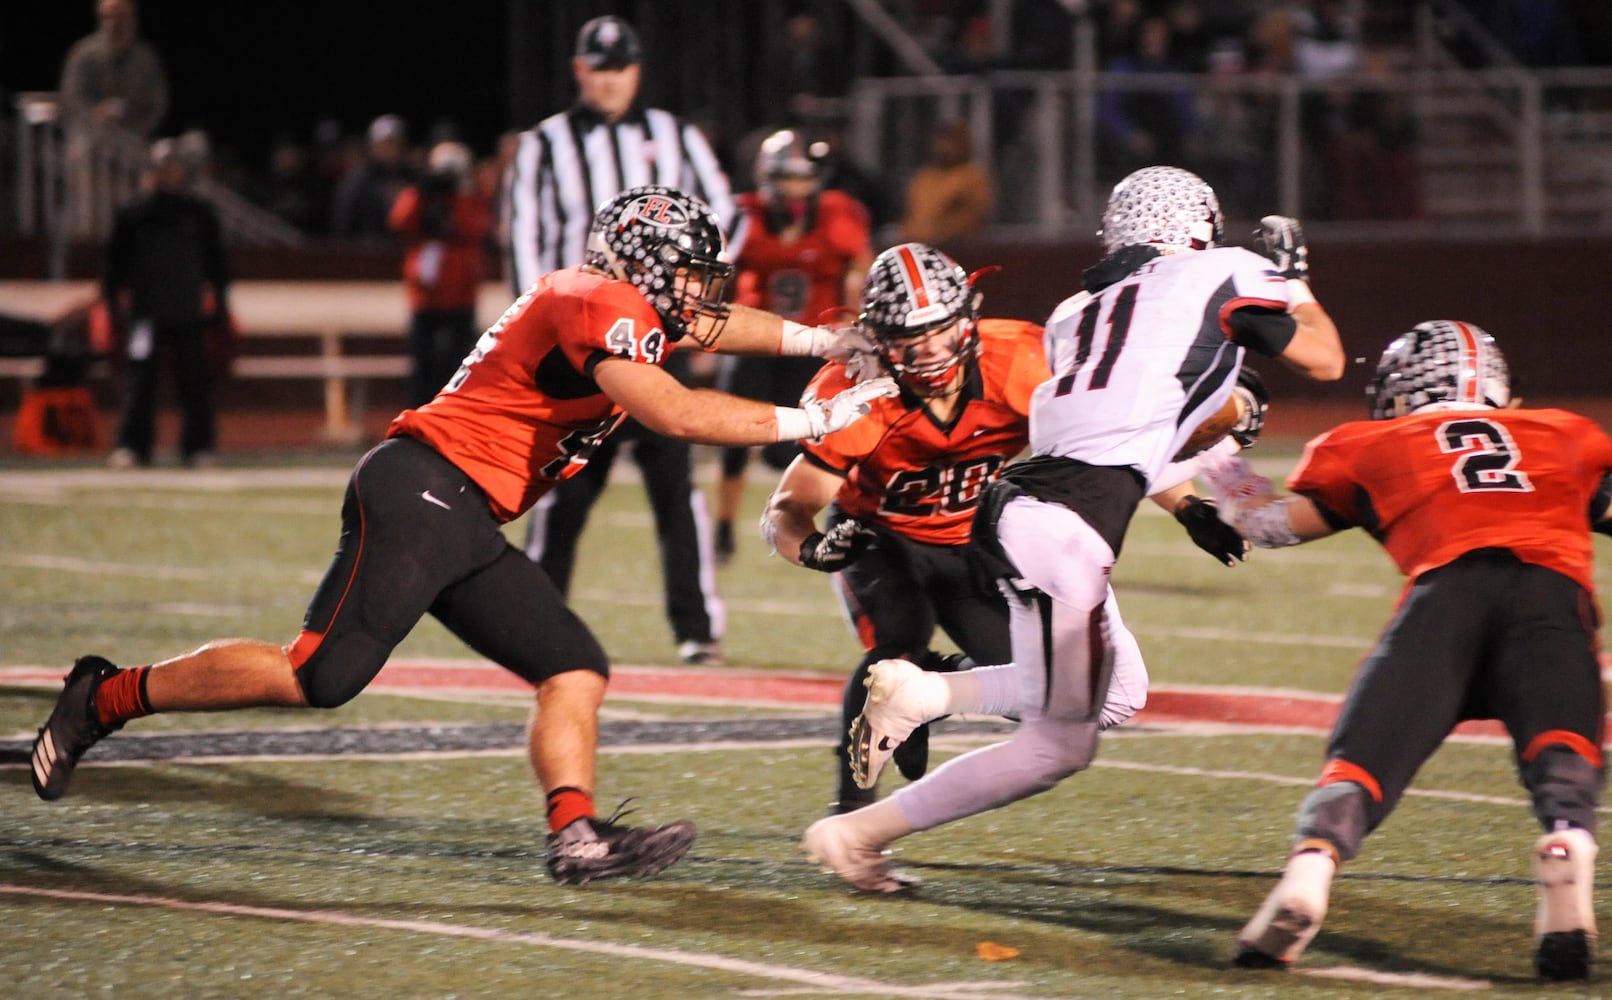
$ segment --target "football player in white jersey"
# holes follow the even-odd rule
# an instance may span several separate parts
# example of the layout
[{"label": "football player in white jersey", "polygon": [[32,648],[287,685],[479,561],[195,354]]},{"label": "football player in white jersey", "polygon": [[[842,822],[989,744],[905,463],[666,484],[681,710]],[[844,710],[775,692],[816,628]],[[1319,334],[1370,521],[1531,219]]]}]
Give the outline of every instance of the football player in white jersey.
[{"label": "football player in white jersey", "polygon": [[[1336,328],[1308,286],[1307,248],[1297,219],[1267,215],[1256,237],[1260,252],[1221,246],[1224,226],[1211,186],[1186,169],[1158,166],[1138,170],[1118,183],[1108,199],[1101,232],[1106,256],[1083,274],[1084,289],[1059,305],[1045,326],[1046,354],[1054,376],[1034,390],[1030,410],[1030,457],[1009,466],[981,500],[972,535],[1009,601],[1012,659],[1020,680],[1019,726],[1010,739],[957,757],[879,803],[818,821],[807,829],[803,846],[823,868],[863,891],[898,893],[917,881],[893,867],[885,848],[900,837],[1043,792],[1092,763],[1113,662],[1113,627],[1103,603],[1126,528],[1140,500],[1192,476],[1195,461],[1174,461],[1199,425],[1219,411],[1233,393],[1245,349],[1268,356],[1319,382],[1341,378],[1346,362]],[[868,704],[852,730],[853,767],[871,783],[896,747],[918,724],[968,708],[979,698],[971,672],[928,673],[903,660],[885,660],[870,669]]]}]

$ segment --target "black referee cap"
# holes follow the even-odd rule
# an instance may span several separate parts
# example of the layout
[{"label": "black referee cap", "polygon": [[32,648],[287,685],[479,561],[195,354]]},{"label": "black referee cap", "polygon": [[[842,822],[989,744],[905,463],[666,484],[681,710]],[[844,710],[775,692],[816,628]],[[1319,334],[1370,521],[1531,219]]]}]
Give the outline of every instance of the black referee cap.
[{"label": "black referee cap", "polygon": [[641,59],[641,47],[638,35],[629,23],[617,17],[609,15],[593,18],[584,24],[578,36],[575,54],[583,59],[590,69],[622,68],[639,63]]}]

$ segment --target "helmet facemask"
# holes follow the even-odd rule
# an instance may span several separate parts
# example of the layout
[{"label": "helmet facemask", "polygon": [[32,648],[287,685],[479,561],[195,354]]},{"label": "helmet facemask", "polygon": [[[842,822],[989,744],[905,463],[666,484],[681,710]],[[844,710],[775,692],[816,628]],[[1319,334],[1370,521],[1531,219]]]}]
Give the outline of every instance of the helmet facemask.
[{"label": "helmet facemask", "polygon": [[[726,243],[714,214],[700,201],[674,189],[650,185],[624,191],[601,208],[594,218],[584,262],[635,287],[658,314],[671,341],[690,336],[705,349],[714,345],[730,312],[724,296],[734,268],[726,259]],[[701,330],[700,319],[712,320]]]},{"label": "helmet facemask", "polygon": [[957,372],[978,353],[977,310],[978,298],[966,273],[950,257],[924,244],[906,243],[886,250],[875,259],[865,281],[859,325],[882,349],[882,363],[908,391],[923,398],[940,398],[959,392],[963,383]]}]

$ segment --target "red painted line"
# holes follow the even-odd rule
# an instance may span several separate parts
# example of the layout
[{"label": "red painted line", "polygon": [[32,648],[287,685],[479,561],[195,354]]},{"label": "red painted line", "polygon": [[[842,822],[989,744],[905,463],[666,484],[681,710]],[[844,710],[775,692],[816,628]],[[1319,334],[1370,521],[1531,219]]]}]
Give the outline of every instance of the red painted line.
[{"label": "red painted line", "polygon": [[[819,708],[841,703],[845,678],[832,675],[796,675],[726,668],[627,667],[614,670],[609,686],[613,697],[674,697],[717,703],[762,703]],[[1147,707],[1133,717],[1136,724],[1204,723],[1329,731],[1336,718],[1342,699],[1332,696],[1299,697],[1243,691],[1176,690],[1166,686],[1150,690]],[[492,664],[389,662],[368,690],[403,694],[433,691],[530,693],[531,685]],[[44,685],[61,684],[66,670],[47,668],[0,668],[0,683]],[[1459,735],[1504,736],[1499,722],[1484,720],[1463,723],[1454,730]]]}]

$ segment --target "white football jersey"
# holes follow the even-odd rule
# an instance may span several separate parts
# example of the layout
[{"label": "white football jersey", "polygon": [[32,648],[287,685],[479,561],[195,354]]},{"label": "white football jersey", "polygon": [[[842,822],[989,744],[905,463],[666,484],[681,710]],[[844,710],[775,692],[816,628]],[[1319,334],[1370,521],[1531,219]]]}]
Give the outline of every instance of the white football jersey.
[{"label": "white football jersey", "polygon": [[1045,325],[1044,346],[1053,377],[1035,388],[1030,409],[1030,448],[1035,455],[1066,457],[1094,466],[1133,467],[1145,478],[1147,493],[1195,428],[1225,403],[1234,386],[1245,345],[1264,353],[1277,353],[1286,345],[1238,344],[1230,315],[1243,306],[1286,310],[1289,301],[1285,282],[1266,258],[1244,248],[1228,247],[1158,256],[1095,295],[1082,291],[1059,304]]}]

